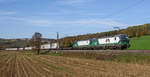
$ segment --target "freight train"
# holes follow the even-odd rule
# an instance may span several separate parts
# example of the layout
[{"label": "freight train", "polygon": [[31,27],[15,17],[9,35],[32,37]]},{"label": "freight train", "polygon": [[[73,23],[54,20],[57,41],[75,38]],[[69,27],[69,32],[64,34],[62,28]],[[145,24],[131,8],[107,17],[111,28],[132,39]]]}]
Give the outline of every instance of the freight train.
[{"label": "freight train", "polygon": [[[105,49],[103,50],[108,49],[117,49],[121,50],[126,49],[130,47],[129,39],[127,35],[125,34],[118,34],[120,35],[111,36],[111,37],[95,38],[84,40],[79,40],[74,42],[72,46],[72,47],[67,48],[61,47],[59,47],[58,43],[54,43],[41,45],[41,49],[44,50],[98,50]],[[32,47],[26,47],[24,48],[8,48],[5,50],[32,50]]]}]

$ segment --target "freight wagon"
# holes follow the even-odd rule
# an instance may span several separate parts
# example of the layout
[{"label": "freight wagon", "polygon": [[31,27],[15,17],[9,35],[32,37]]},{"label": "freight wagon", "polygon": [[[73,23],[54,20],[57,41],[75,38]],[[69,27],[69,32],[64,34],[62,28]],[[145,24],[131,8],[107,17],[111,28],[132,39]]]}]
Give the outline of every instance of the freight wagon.
[{"label": "freight wagon", "polygon": [[[45,44],[41,45],[40,49],[41,48],[43,50],[52,50],[52,49],[56,50],[58,46],[58,44],[56,43],[53,43],[49,44]],[[29,51],[27,50],[32,50],[33,47],[26,47],[22,48],[7,48],[4,50],[11,51],[19,51],[25,50]]]},{"label": "freight wagon", "polygon": [[52,49],[57,49],[58,44],[56,43],[50,43],[52,44],[47,44],[41,45],[41,49],[45,50]]}]

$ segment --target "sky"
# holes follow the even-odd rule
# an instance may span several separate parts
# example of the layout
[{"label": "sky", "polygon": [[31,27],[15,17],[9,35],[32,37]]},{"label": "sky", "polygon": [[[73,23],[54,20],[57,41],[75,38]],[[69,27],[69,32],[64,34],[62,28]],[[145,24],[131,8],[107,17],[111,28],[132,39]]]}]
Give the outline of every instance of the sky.
[{"label": "sky", "polygon": [[120,27],[121,29],[126,28],[129,26],[131,26],[143,24],[150,23],[150,9],[149,11],[150,5],[149,7],[150,0],[0,0],[0,38],[31,38],[34,33],[36,32],[40,32],[43,36],[45,38],[56,38],[56,33],[59,32],[60,36],[61,37],[78,35],[90,33],[96,33],[114,30],[113,27]]}]

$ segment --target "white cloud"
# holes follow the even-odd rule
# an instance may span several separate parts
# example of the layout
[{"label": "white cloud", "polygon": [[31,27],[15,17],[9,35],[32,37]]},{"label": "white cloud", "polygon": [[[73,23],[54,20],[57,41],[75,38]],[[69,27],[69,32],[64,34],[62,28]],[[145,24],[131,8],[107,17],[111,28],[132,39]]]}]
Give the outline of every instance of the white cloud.
[{"label": "white cloud", "polygon": [[60,26],[61,25],[65,26],[63,25],[70,26],[94,26],[92,27],[96,26],[101,27],[105,26],[108,27],[116,26],[120,26],[124,25],[120,23],[112,20],[108,20],[94,19],[89,19],[75,20],[74,21],[72,20],[73,21],[67,20],[69,21],[65,20],[67,21],[52,20],[32,20],[34,19],[30,20],[32,19],[29,20],[25,19],[24,22],[30,23],[34,25],[43,26],[48,26],[46,27],[52,26],[57,26],[55,25],[59,26],[58,25]]},{"label": "white cloud", "polygon": [[76,5],[85,4],[90,2],[94,0],[60,0],[62,1],[58,0],[60,1],[55,1],[60,4],[66,4],[64,5],[68,4],[66,5],[73,5],[71,6]]},{"label": "white cloud", "polygon": [[54,12],[43,12],[38,14],[41,15],[54,16],[63,15],[63,16],[67,15],[68,17],[68,15],[81,17],[82,16],[103,16],[106,14],[99,12],[94,12],[92,11],[88,12],[90,11],[81,10],[75,11],[77,10],[73,10],[69,9],[71,10],[67,9],[62,9],[58,10]]},{"label": "white cloud", "polygon": [[53,25],[57,24],[52,22],[53,21],[43,20],[25,20],[25,22],[32,23],[30,24],[41,26],[47,26],[55,24]]},{"label": "white cloud", "polygon": [[108,20],[94,19],[81,19],[83,20],[69,21],[63,23],[70,25],[68,24],[72,24],[73,26],[73,24],[77,25],[90,26],[100,26],[98,27],[107,26],[121,26],[122,24],[118,22],[112,20]]},{"label": "white cloud", "polygon": [[0,11],[0,15],[13,15],[17,13],[13,11]]},{"label": "white cloud", "polygon": [[90,0],[64,0],[64,3],[70,4],[74,4],[85,3],[89,1]]},{"label": "white cloud", "polygon": [[83,26],[98,27],[105,27],[106,26],[107,27],[120,26],[120,27],[125,25],[126,24],[122,24],[116,21],[110,20],[106,19],[108,20],[104,19],[87,19],[73,20],[59,20],[45,19],[33,19],[29,18],[31,19],[27,18],[23,18],[11,17],[7,17],[6,19],[5,17],[5,21],[7,19],[14,21],[17,21],[18,23],[18,21],[26,24],[30,24],[36,26],[48,27],[57,26],[65,26],[63,27],[68,26]]},{"label": "white cloud", "polygon": [[83,25],[81,24],[86,25],[91,25],[91,26],[93,25],[98,26],[103,25],[107,26],[105,25],[110,26],[116,26],[114,25],[119,26],[123,25],[122,24],[118,22],[111,20],[106,20],[94,19],[91,19],[87,20],[83,20],[74,22],[77,24],[79,24]]}]

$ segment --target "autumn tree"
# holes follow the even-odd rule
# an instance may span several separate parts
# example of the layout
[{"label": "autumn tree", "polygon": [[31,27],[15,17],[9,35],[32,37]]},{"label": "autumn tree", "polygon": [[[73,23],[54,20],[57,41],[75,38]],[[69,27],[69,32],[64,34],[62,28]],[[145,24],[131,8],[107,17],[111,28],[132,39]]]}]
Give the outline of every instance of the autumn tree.
[{"label": "autumn tree", "polygon": [[40,54],[41,42],[41,40],[42,34],[41,34],[37,32],[35,32],[35,33],[32,37],[31,42],[32,46],[32,50],[37,52],[38,56]]},{"label": "autumn tree", "polygon": [[149,24],[145,24],[142,26],[143,32],[144,33],[142,34],[147,35],[149,30],[150,30],[148,27],[149,27]]},{"label": "autumn tree", "polygon": [[141,36],[141,32],[138,30],[136,33],[136,37],[140,37]]}]

